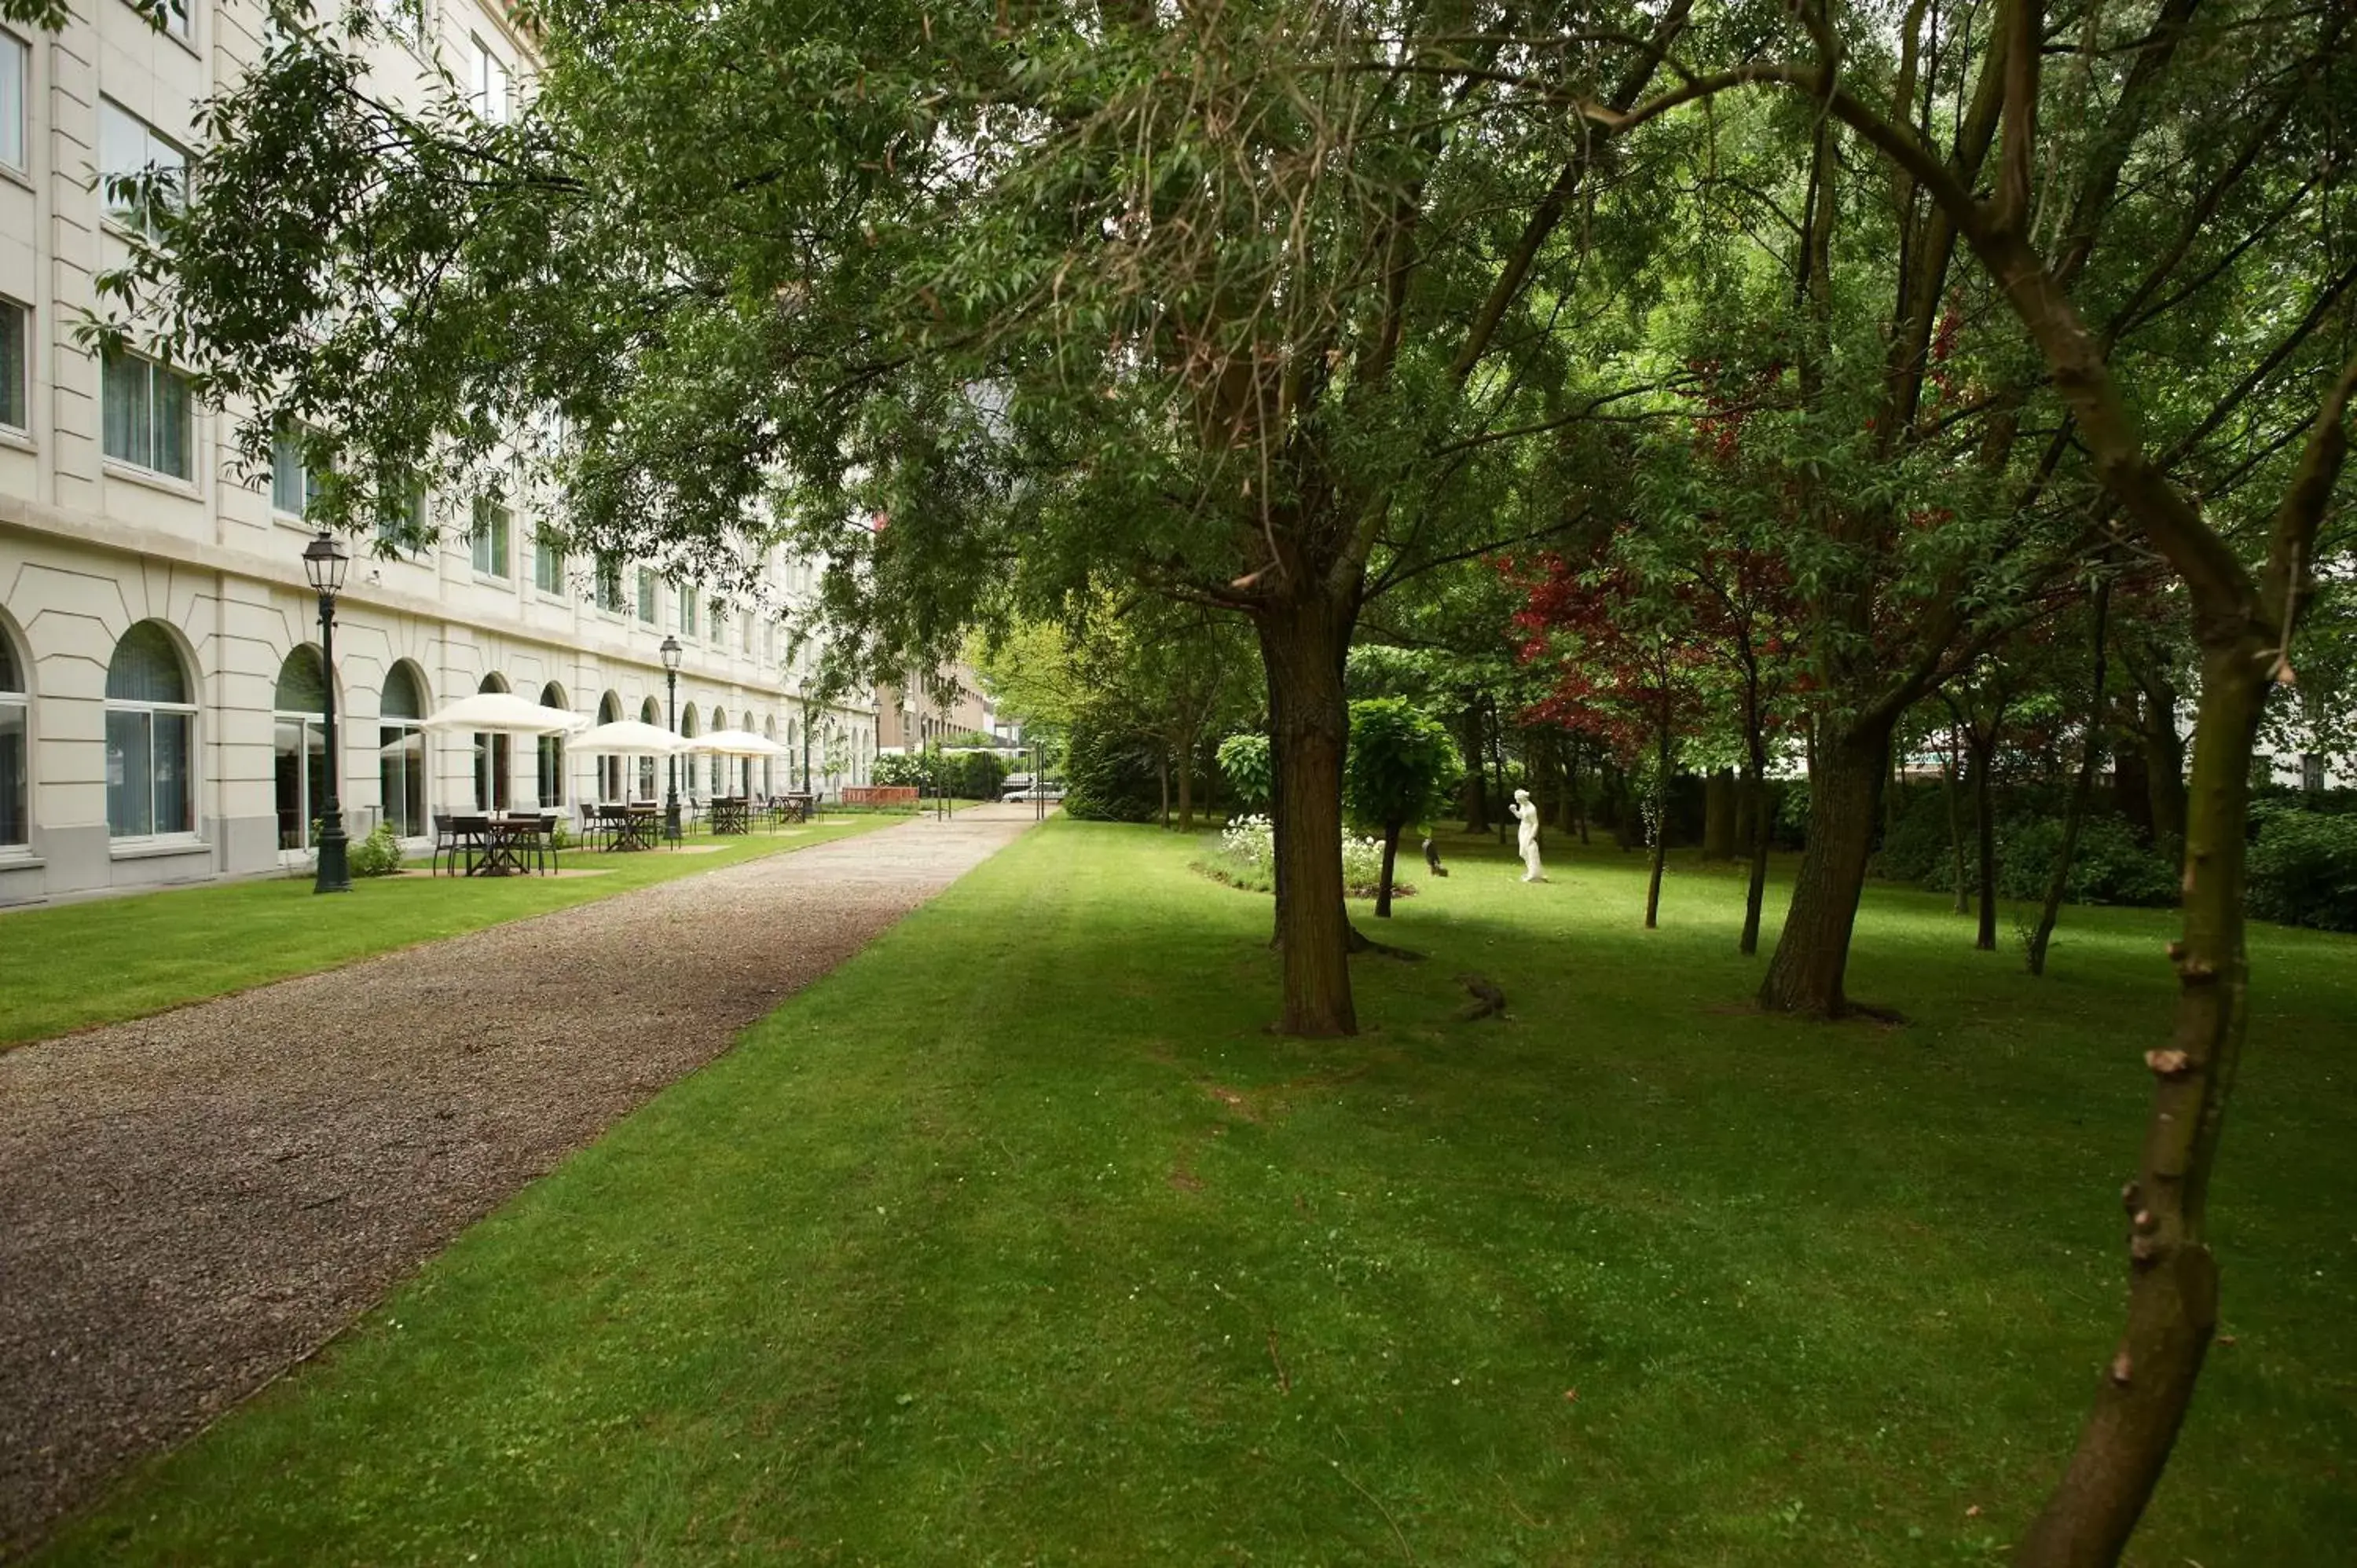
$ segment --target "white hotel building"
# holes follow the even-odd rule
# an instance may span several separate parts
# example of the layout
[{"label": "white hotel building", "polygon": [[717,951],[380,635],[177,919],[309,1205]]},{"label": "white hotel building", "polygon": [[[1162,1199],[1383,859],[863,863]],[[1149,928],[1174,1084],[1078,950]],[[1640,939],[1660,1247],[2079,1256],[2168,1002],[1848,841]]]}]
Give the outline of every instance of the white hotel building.
[{"label": "white hotel building", "polygon": [[[123,258],[123,238],[96,177],[187,157],[194,105],[254,56],[259,0],[190,0],[181,30],[156,33],[123,0],[74,0],[76,17],[56,33],[0,27],[0,907],[109,888],[198,881],[304,863],[327,779],[317,602],[302,576],[304,476],[288,453],[264,490],[245,488],[231,470],[225,418],[195,405],[172,372],[133,357],[102,361],[74,344],[71,327],[96,302],[93,276]],[[382,560],[358,549],[337,614],[338,788],[355,838],[384,820],[413,841],[428,835],[432,813],[659,796],[664,781],[653,761],[566,757],[558,742],[424,735],[415,724],[445,702],[482,690],[509,690],[596,719],[665,720],[664,635],[685,644],[676,695],[682,733],[739,727],[776,738],[788,754],[774,762],[683,761],[683,793],[783,790],[809,779],[822,789],[865,781],[877,747],[873,702],[821,705],[798,699],[815,662],[767,618],[717,616],[694,591],[632,564],[605,576],[539,548],[531,518],[494,509],[471,540],[448,521],[476,515],[463,499],[434,499],[448,537],[426,553]],[[376,0],[405,24],[371,62],[386,91],[422,91],[425,59],[437,50],[489,114],[505,114],[532,55],[493,0]],[[775,605],[792,607],[811,587],[803,565],[781,555],[769,564]]]}]

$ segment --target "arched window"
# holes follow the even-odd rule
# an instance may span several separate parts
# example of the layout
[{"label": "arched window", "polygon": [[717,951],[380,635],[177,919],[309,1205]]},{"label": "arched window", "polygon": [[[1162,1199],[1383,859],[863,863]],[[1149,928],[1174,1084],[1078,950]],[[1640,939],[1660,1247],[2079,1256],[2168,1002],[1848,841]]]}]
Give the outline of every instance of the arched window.
[{"label": "arched window", "polygon": [[[762,794],[766,795],[776,794],[775,768],[776,757],[773,754],[763,758],[761,764]],[[776,718],[772,715],[764,720],[763,736],[774,745],[777,740],[777,726]]]},{"label": "arched window", "polygon": [[413,667],[405,661],[394,664],[386,677],[380,702],[380,776],[382,819],[403,838],[417,837],[427,832],[425,738],[419,724],[425,712],[424,687]]},{"label": "arched window", "polygon": [[[624,798],[624,773],[625,760],[620,755],[609,754],[599,757],[597,763],[598,798],[603,802],[617,802]],[[619,722],[624,714],[619,693],[609,691],[603,697],[597,714],[598,725]]]},{"label": "arched window", "polygon": [[[557,734],[537,736],[537,803],[542,807],[562,806],[566,803],[565,749],[563,737]],[[544,685],[539,699],[543,706],[563,710],[568,707],[563,688],[553,682]]]},{"label": "arched window", "polygon": [[[644,756],[638,760],[638,800],[651,801],[658,800],[656,758]],[[640,716],[640,722],[658,728],[663,727],[662,709],[656,699],[650,695],[642,703]]]},{"label": "arched window", "polygon": [[327,754],[324,724],[327,688],[318,652],[307,644],[293,649],[282,664],[273,702],[275,800],[280,850],[299,852],[313,843],[313,824],[323,817],[329,789],[331,765]]},{"label": "arched window", "polygon": [[[511,736],[504,732],[478,732],[473,736],[475,804],[477,811],[505,811],[511,804]],[[485,677],[478,690],[482,693],[503,693],[509,690],[507,682],[495,672]]]},{"label": "arched window", "polygon": [[195,826],[196,710],[191,684],[172,636],[157,622],[145,620],[128,629],[111,659],[106,686],[106,768],[109,829],[113,838],[135,838],[192,833]]},{"label": "arched window", "polygon": [[5,626],[0,626],[0,849],[26,846],[29,840],[29,676]]}]

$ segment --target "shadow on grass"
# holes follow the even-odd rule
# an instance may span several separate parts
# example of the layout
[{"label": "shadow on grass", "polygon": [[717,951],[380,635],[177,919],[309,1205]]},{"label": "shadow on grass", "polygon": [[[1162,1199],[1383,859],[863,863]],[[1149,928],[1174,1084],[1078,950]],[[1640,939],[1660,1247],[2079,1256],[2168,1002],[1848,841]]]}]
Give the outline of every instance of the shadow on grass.
[{"label": "shadow on grass", "polygon": [[[1188,843],[1152,831],[1059,822],[1013,846],[463,1240],[329,1358],[160,1467],[60,1547],[56,1561],[599,1559],[691,1563],[740,1555],[900,1563],[1338,1561],[1824,1563],[1976,1561],[1998,1552],[2043,1495],[2117,1326],[2117,1174],[2132,1161],[2145,1090],[2135,1059],[2167,1006],[2142,911],[2087,911],[2054,979],[2033,983],[1937,908],[1876,894],[1858,939],[1862,986],[1917,1017],[1902,1031],[1832,1030],[1740,1011],[1761,962],[1733,954],[1738,880],[1674,877],[1659,932],[1638,929],[1642,865],[1558,855],[1557,883],[1526,888],[1479,854],[1385,927],[1434,961],[1354,964],[1365,1035],[1344,1042],[1275,1039],[1266,904],[1190,875]],[[2351,1245],[2316,1232],[2313,1195],[2346,1179],[2352,945],[2262,937],[2263,1008],[2306,1024],[2253,1053],[2216,1190],[2230,1329],[2137,1550],[2141,1561],[2326,1563],[2355,1528]],[[1513,1016],[1458,1024],[1458,969],[1495,977]]]}]

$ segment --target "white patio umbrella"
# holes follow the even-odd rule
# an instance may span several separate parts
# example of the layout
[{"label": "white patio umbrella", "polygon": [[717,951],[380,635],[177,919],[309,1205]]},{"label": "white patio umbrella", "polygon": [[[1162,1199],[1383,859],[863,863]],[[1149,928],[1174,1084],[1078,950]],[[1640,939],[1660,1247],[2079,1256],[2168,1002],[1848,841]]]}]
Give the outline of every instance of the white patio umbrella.
[{"label": "white patio umbrella", "polygon": [[687,739],[684,749],[701,754],[734,757],[778,757],[785,754],[785,748],[778,743],[747,730],[726,729]]},{"label": "white patio umbrella", "polygon": [[565,710],[544,706],[510,693],[480,693],[447,703],[420,725],[423,730],[439,733],[487,732],[533,735],[571,735],[589,725],[587,717]]},{"label": "white patio umbrella", "polygon": [[568,738],[566,750],[575,755],[670,756],[689,750],[691,742],[666,730],[637,720],[620,720],[600,725]]}]

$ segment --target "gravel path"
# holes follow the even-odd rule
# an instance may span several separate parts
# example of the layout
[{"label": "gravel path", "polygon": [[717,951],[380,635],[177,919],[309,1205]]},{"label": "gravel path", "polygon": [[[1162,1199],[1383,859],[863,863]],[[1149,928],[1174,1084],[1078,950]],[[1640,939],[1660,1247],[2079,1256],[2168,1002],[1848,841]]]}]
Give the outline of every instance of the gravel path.
[{"label": "gravel path", "polygon": [[0,1558],[19,1553],[131,1460],[178,1443],[326,1341],[470,1223],[677,1079],[722,1053],[740,1031],[1030,826],[1032,810],[986,807],[743,864],[160,1015],[0,1054]]}]

